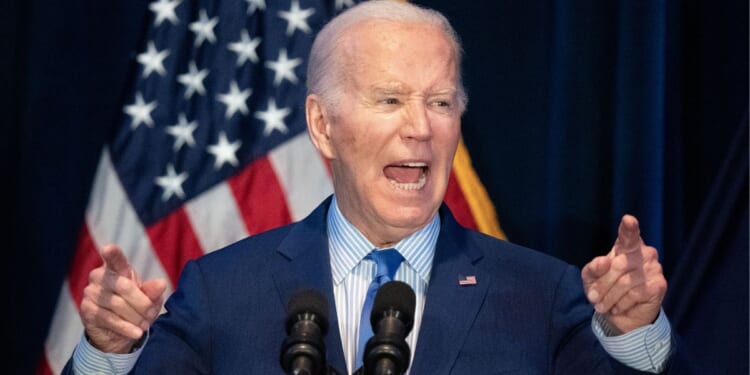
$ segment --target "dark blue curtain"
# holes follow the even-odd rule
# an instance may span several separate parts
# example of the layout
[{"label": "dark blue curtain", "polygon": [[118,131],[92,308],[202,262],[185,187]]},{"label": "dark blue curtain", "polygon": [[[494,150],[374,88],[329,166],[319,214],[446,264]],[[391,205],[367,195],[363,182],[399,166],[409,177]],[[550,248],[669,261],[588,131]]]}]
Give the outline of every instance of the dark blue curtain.
[{"label": "dark blue curtain", "polygon": [[[664,308],[697,364],[716,374],[748,374],[748,1],[740,0],[716,2],[684,1],[472,1],[426,0],[418,2],[442,10],[453,22],[465,45],[464,75],[471,102],[464,118],[464,136],[475,166],[496,207],[502,227],[513,242],[544,251],[579,266],[610,249],[620,217],[627,212],[638,216],[645,240],[659,249],[670,285]],[[4,2],[0,9],[0,35],[7,45],[0,61],[4,170],[9,191],[3,206],[9,209],[3,280],[10,288],[10,318],[3,321],[3,335],[11,340],[11,373],[30,374],[41,352],[50,317],[71,256],[100,149],[121,110],[121,96],[131,73],[134,49],[140,45],[148,15],[147,0],[115,1],[81,1],[19,0]]]},{"label": "dark blue curtain", "polygon": [[439,8],[449,16],[462,36],[465,49],[465,78],[471,100],[464,121],[464,136],[478,172],[497,208],[499,219],[510,240],[554,255],[578,265],[608,251],[616,235],[617,223],[625,212],[638,216],[645,241],[659,249],[669,284],[665,309],[697,367],[711,374],[748,374],[748,365],[748,41],[748,1],[699,2],[635,1],[462,2],[426,0],[419,2]]}]

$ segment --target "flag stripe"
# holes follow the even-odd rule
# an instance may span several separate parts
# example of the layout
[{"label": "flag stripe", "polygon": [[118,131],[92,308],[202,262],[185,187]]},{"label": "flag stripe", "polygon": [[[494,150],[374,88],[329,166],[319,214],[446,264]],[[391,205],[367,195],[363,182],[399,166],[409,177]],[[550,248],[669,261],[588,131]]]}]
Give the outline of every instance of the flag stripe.
[{"label": "flag stripe", "polygon": [[177,281],[180,273],[184,265],[188,260],[194,259],[204,254],[196,236],[191,227],[189,218],[182,206],[163,219],[148,227],[147,232],[150,239],[163,266],[173,285],[177,285]]},{"label": "flag stripe", "polygon": [[250,234],[255,234],[291,222],[291,220],[284,195],[267,157],[263,157],[257,160],[244,169],[240,174],[230,179],[228,183],[238,203],[239,210]]},{"label": "flag stripe", "polygon": [[274,168],[275,173],[281,184],[288,203],[292,220],[297,221],[302,219],[317,206],[317,204],[334,191],[326,163],[310,141],[308,134],[304,132],[296,136],[286,143],[271,151],[269,157]]},{"label": "flag stripe", "polygon": [[37,368],[36,368],[34,373],[37,375],[53,375],[54,373],[50,367],[48,362],[45,357],[37,363]]},{"label": "flag stripe", "polygon": [[77,306],[74,304],[73,299],[69,292],[69,284],[64,281],[52,321],[45,346],[45,352],[48,366],[55,374],[59,374],[68,360],[83,332],[83,326],[79,318]]},{"label": "flag stripe", "polygon": [[460,188],[456,179],[455,172],[451,171],[445,197],[445,201],[458,222],[463,226],[469,228],[476,228],[476,224],[470,208]]},{"label": "flag stripe", "polygon": [[247,236],[247,231],[232,191],[226,183],[221,183],[186,204],[186,211],[192,227],[204,252],[211,252]]}]

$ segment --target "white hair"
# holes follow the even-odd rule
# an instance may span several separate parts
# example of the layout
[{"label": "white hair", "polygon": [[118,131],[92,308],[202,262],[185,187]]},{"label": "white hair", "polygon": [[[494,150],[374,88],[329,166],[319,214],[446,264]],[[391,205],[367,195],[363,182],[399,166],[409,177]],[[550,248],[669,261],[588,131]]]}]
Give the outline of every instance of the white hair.
[{"label": "white hair", "polygon": [[307,86],[308,94],[318,94],[326,106],[333,109],[342,94],[342,81],[345,77],[346,73],[341,51],[338,47],[347,30],[354,25],[373,20],[380,20],[415,23],[422,23],[437,26],[442,30],[452,46],[456,60],[457,94],[460,112],[464,110],[468,101],[461,75],[461,64],[462,50],[459,37],[446,18],[439,12],[402,1],[382,0],[368,0],[348,9],[332,19],[317,35],[311,48],[307,70]]}]

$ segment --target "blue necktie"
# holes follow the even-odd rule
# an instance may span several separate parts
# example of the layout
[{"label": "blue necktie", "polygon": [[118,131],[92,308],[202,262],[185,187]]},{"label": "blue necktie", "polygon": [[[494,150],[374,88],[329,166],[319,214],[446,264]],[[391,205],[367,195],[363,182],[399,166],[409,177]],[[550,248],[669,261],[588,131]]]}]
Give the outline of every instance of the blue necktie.
[{"label": "blue necktie", "polygon": [[362,367],[364,351],[367,342],[373,335],[372,327],[370,321],[370,317],[373,303],[377,291],[380,286],[393,279],[395,273],[403,259],[400,253],[395,249],[387,249],[383,250],[374,250],[364,258],[374,260],[376,264],[376,273],[368,289],[362,311],[359,328],[359,343],[356,361],[356,368]]}]

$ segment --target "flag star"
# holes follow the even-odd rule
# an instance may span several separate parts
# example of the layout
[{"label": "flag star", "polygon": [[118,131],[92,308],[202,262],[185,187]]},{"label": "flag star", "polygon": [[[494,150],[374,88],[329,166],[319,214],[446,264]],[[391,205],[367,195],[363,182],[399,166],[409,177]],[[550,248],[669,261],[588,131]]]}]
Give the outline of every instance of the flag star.
[{"label": "flag star", "polygon": [[155,183],[163,188],[162,201],[166,201],[174,195],[175,195],[182,200],[185,196],[184,190],[182,188],[182,184],[188,177],[187,171],[179,174],[176,173],[174,166],[170,163],[167,167],[167,171],[166,175],[155,177]]},{"label": "flag star", "polygon": [[278,13],[279,17],[284,18],[288,23],[286,33],[289,37],[294,33],[295,29],[299,29],[306,33],[310,33],[311,31],[310,27],[307,22],[307,19],[316,11],[312,8],[300,9],[298,0],[292,0],[289,11],[281,11]]},{"label": "flag star", "polygon": [[171,21],[169,22],[173,24],[178,24],[179,20],[175,12],[175,8],[180,4],[182,0],[159,0],[158,2],[154,2],[149,5],[149,9],[155,13],[156,17],[154,21],[154,25],[158,26],[165,20]]},{"label": "flag star", "polygon": [[249,110],[246,104],[247,98],[251,95],[252,91],[251,89],[247,89],[240,91],[236,81],[232,81],[230,85],[230,91],[227,93],[218,95],[217,101],[218,100],[227,106],[226,113],[225,115],[227,119],[231,118],[238,110],[243,114],[248,114]]},{"label": "flag star", "polygon": [[353,0],[336,0],[335,3],[335,8],[336,10],[340,10],[346,7],[350,7],[354,5],[354,4]]},{"label": "flag star", "polygon": [[248,60],[256,64],[259,60],[256,50],[261,41],[261,37],[250,38],[247,30],[242,29],[241,40],[237,42],[229,43],[228,49],[237,53],[237,66],[241,66]]},{"label": "flag star", "polygon": [[167,127],[166,132],[176,138],[172,149],[176,152],[185,144],[192,147],[196,144],[193,136],[193,132],[197,127],[198,125],[196,121],[188,122],[184,114],[180,114],[178,123]]},{"label": "flag star", "polygon": [[302,58],[288,59],[286,48],[282,48],[279,52],[278,60],[274,61],[266,61],[264,66],[275,71],[274,80],[274,85],[278,87],[284,78],[295,84],[299,81],[294,71],[294,68],[302,63]]},{"label": "flag star", "polygon": [[203,42],[204,40],[208,40],[210,43],[214,43],[216,41],[216,37],[213,29],[218,22],[218,17],[214,17],[209,19],[205,10],[201,10],[199,14],[199,20],[194,22],[190,23],[189,27],[196,35],[195,43],[195,47],[199,47]]},{"label": "flag star", "polygon": [[283,120],[292,111],[288,108],[277,108],[274,98],[270,98],[268,104],[267,111],[259,111],[255,113],[255,117],[265,122],[265,127],[263,133],[265,137],[271,134],[273,130],[277,130],[283,133],[287,133],[288,129]]},{"label": "flag star", "polygon": [[157,50],[152,40],[148,44],[147,51],[142,53],[137,56],[137,61],[143,65],[143,77],[148,77],[151,73],[155,71],[162,76],[167,73],[162,63],[169,54],[169,50],[167,49],[160,51]]},{"label": "flag star", "polygon": [[205,88],[203,84],[203,80],[205,79],[209,72],[207,69],[205,69],[198,71],[195,62],[191,62],[189,66],[189,72],[178,76],[178,82],[186,86],[185,95],[184,93],[185,99],[189,99],[195,91],[200,95],[205,95]]},{"label": "flag star", "polygon": [[256,10],[265,10],[266,7],[265,0],[245,0],[248,4],[247,15],[251,15],[255,13]]},{"label": "flag star", "polygon": [[241,139],[231,143],[227,140],[226,133],[222,131],[219,135],[219,141],[214,145],[208,146],[208,152],[214,155],[216,159],[215,160],[214,168],[218,170],[226,163],[236,166],[239,164],[236,154],[242,144]]},{"label": "flag star", "polygon": [[158,106],[156,101],[145,103],[141,93],[137,92],[134,104],[128,105],[124,108],[124,112],[132,117],[131,128],[136,129],[141,123],[145,123],[149,127],[153,126],[154,122],[151,116],[151,112]]}]

